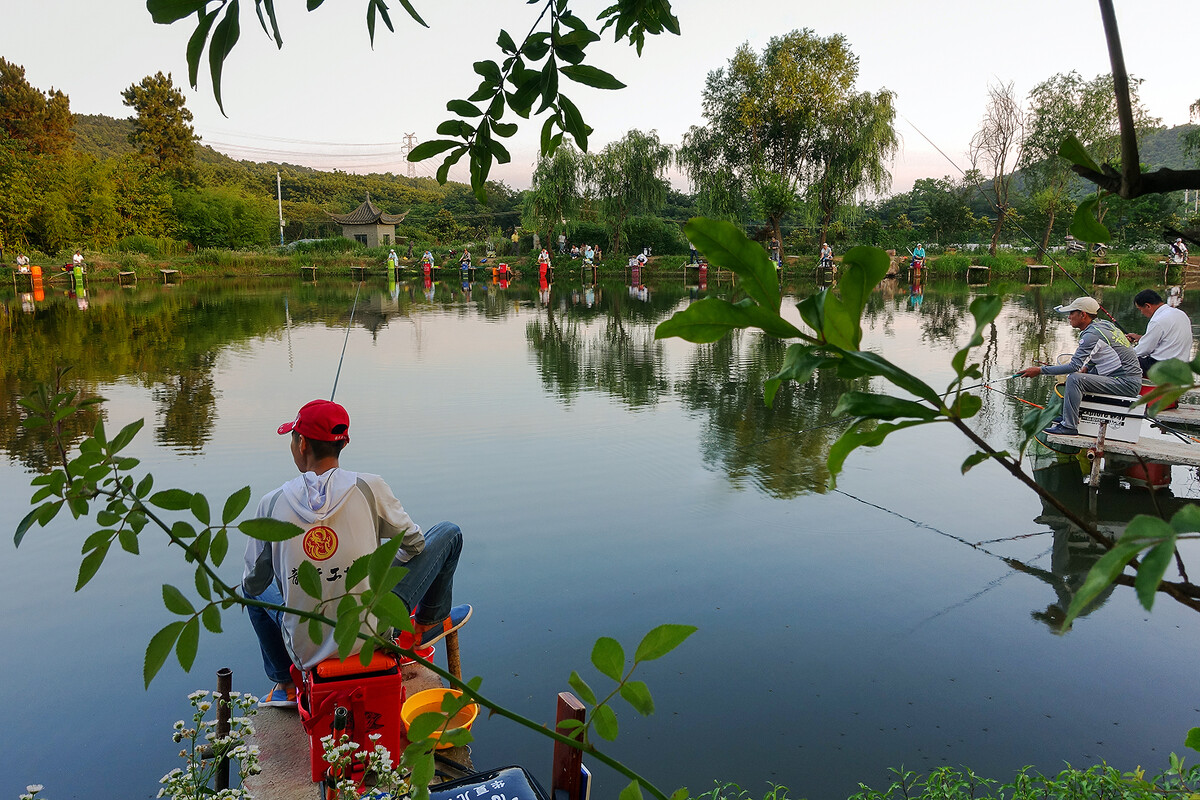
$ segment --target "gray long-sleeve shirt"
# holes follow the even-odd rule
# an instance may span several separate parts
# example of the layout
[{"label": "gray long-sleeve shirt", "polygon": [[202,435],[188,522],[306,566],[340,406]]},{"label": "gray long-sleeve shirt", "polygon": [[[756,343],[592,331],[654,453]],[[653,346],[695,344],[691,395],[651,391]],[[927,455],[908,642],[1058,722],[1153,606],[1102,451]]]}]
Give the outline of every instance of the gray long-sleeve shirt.
[{"label": "gray long-sleeve shirt", "polygon": [[1132,345],[1124,333],[1108,320],[1095,319],[1081,334],[1079,344],[1071,359],[1067,364],[1046,366],[1041,369],[1042,374],[1051,375],[1067,374],[1079,371],[1085,364],[1095,368],[1088,370],[1104,376],[1126,378],[1140,382],[1142,372]]}]

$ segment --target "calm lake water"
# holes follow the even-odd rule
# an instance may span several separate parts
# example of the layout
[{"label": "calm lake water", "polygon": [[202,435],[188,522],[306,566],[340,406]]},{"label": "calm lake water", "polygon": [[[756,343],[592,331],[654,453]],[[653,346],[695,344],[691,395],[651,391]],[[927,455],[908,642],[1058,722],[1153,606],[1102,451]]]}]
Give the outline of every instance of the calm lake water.
[{"label": "calm lake water", "polygon": [[[783,346],[748,333],[707,347],[653,339],[654,326],[698,296],[736,293],[727,283],[687,288],[679,278],[632,289],[618,280],[592,288],[564,274],[547,294],[534,285],[365,283],[358,299],[336,394],[353,418],[345,467],[383,474],[421,525],[453,519],[467,536],[455,593],[476,612],[461,638],[464,673],[483,676],[483,692],[534,719],[549,722],[572,668],[606,695],[608,683],[588,663],[594,639],[615,636],[630,654],[645,631],[667,621],[700,628],[677,652],[637,670],[653,691],[657,713],[644,719],[618,704],[622,736],[610,749],[667,791],[684,784],[697,793],[733,780],[761,796],[770,782],[788,785],[793,797],[844,798],[861,782],[883,786],[892,765],[923,771],[950,763],[1003,779],[1027,763],[1045,771],[1100,762],[1159,771],[1199,717],[1190,668],[1200,659],[1200,617],[1162,597],[1150,614],[1122,587],[1062,636],[1051,625],[1094,556],[1038,498],[992,464],[959,474],[970,444],[949,427],[919,427],[851,458],[835,492],[826,489],[825,452],[842,427],[822,427],[848,383],[826,375],[781,391],[773,410],[762,405],[761,383],[781,362]],[[43,444],[18,426],[17,396],[65,364],[78,385],[107,399],[101,410],[109,432],[142,417],[147,424],[130,449],[163,487],[180,486],[219,499],[248,484],[257,498],[294,474],[286,442],[274,430],[306,401],[330,394],[357,285],[348,280],[185,282],[180,286],[95,287],[84,300],[58,290],[26,310],[12,290],[0,290],[0,448],[0,529],[11,532],[28,508],[29,480],[47,457]],[[5,537],[0,598],[0,717],[8,727],[0,753],[0,796],[15,797],[27,783],[43,783],[50,799],[154,797],[159,777],[177,764],[170,725],[188,711],[186,693],[213,685],[217,668],[233,667],[235,688],[260,694],[268,689],[250,626],[231,612],[220,636],[205,634],[191,675],[169,662],[147,692],[140,677],[145,644],[172,617],[161,605],[161,584],[192,585],[182,559],[145,534],[140,557],[116,551],[88,587],[73,593],[86,527],[63,516],[16,547]],[[866,344],[938,386],[950,380],[949,357],[968,337],[971,290],[961,283],[932,283],[916,296],[906,284],[886,286],[871,298]],[[979,352],[992,379],[1074,347],[1072,331],[1051,307],[1079,291],[1061,277],[1048,289],[996,284],[1008,303]],[[518,762],[548,778],[551,744],[500,719],[477,723],[474,762],[481,769]],[[987,392],[976,430],[1002,447],[1016,442],[1021,404]],[[1099,517],[1112,526],[1147,508],[1142,493],[1115,486],[1100,496]],[[1145,285],[1132,281],[1101,296],[1131,330],[1145,329],[1131,296]],[[1037,478],[1083,505],[1078,466],[1048,467]],[[1200,496],[1195,470],[1176,467],[1171,491],[1180,498]],[[1048,378],[1001,384],[1039,403],[1049,390]],[[614,797],[625,781],[598,767],[597,798]],[[239,581],[240,541],[222,571]]]}]

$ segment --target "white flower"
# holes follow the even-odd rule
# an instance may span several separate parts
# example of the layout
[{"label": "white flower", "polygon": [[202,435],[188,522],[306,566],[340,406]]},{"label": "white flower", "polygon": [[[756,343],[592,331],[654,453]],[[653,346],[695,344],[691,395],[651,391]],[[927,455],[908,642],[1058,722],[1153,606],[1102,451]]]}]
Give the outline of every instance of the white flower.
[{"label": "white flower", "polygon": [[36,794],[44,790],[44,786],[40,784],[34,784],[30,785],[27,785],[26,790],[32,794]]}]

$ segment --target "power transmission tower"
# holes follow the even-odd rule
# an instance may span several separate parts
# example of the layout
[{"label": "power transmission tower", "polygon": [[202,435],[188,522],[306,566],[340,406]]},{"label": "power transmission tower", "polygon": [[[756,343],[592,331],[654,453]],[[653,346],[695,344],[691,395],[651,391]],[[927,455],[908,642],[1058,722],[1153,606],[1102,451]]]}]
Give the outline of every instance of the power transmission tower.
[{"label": "power transmission tower", "polygon": [[415,133],[407,133],[404,137],[404,143],[401,150],[407,164],[407,177],[412,178],[416,177],[415,163],[407,161],[408,156],[418,142]]}]

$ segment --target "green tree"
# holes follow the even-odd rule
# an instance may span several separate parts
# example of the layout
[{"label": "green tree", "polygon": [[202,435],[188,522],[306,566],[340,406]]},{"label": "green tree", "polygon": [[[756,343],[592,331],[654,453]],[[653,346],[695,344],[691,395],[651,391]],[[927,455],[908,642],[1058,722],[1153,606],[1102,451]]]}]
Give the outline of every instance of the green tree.
[{"label": "green tree", "polygon": [[45,93],[29,84],[25,77],[25,69],[0,57],[0,135],[23,144],[31,155],[59,155],[69,147],[73,137],[71,129],[73,123],[67,95],[52,88]]},{"label": "green tree", "polygon": [[[1038,85],[1030,92],[1025,134],[1019,165],[1024,171],[1028,187],[1038,207],[1048,217],[1038,252],[1045,253],[1057,214],[1071,208],[1070,188],[1075,181],[1070,162],[1058,156],[1059,145],[1070,135],[1074,135],[1082,144],[1105,158],[1115,158],[1119,147],[1117,113],[1112,75],[1103,73],[1087,81],[1076,72],[1055,75]],[[1130,81],[1130,96],[1135,122],[1140,132],[1158,123],[1146,111],[1136,93],[1141,81]]]},{"label": "green tree", "polygon": [[523,228],[538,232],[545,231],[547,244],[553,241],[554,232],[558,229],[566,230],[568,223],[576,218],[581,207],[584,172],[584,159],[579,151],[567,144],[548,154],[544,152],[540,155],[531,180],[531,187],[524,195],[521,222]]},{"label": "green tree", "polygon": [[614,252],[621,252],[621,238],[626,222],[631,216],[656,212],[662,208],[666,200],[669,185],[665,178],[666,172],[672,161],[672,148],[660,141],[655,131],[647,133],[630,129],[623,138],[608,145],[585,162],[591,193],[598,202],[599,210]]},{"label": "green tree", "polygon": [[724,67],[709,73],[702,99],[705,125],[689,128],[677,159],[700,197],[701,209],[720,217],[736,219],[747,197],[753,197],[755,205],[765,216],[769,230],[781,242],[780,222],[795,206],[797,197],[820,163],[816,147],[824,131],[831,131],[837,119],[833,112],[848,103],[858,71],[858,60],[841,34],[823,38],[806,28],[770,40],[760,56],[744,43]]},{"label": "green tree", "polygon": [[867,92],[849,96],[822,116],[821,132],[814,143],[815,193],[821,216],[821,231],[819,244],[823,244],[833,215],[840,207],[850,203],[863,188],[880,193],[891,188],[891,176],[887,166],[898,152],[899,142],[894,126],[895,117],[894,94],[886,89],[873,95]]},{"label": "green tree", "polygon": [[194,169],[195,157],[195,143],[198,139],[191,124],[194,115],[186,108],[184,94],[173,83],[169,72],[166,76],[160,71],[154,75],[145,77],[140,83],[132,85],[122,92],[123,103],[136,111],[136,117],[130,118],[135,127],[129,139],[155,168],[169,172],[180,180],[190,179]]}]

